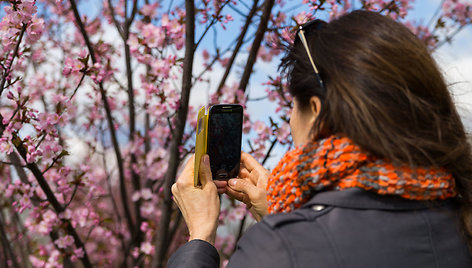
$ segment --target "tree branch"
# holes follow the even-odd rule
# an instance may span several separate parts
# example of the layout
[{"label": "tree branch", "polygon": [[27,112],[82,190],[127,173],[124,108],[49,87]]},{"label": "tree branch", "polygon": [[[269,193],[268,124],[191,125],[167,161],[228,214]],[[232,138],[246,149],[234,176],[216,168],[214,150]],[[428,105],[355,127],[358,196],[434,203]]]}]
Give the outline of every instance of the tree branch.
[{"label": "tree branch", "polygon": [[[10,245],[12,244],[8,241],[8,240],[6,232],[4,228],[5,225],[3,221],[3,217],[0,210],[0,239],[4,249],[5,263],[9,264],[8,263],[7,260],[10,259],[11,261],[11,267],[17,268],[20,267],[14,254],[13,250]],[[10,265],[5,266],[9,268]]]},{"label": "tree branch", "polygon": [[185,0],[186,17],[185,24],[186,29],[185,32],[185,53],[183,69],[182,88],[180,104],[177,112],[177,116],[173,135],[170,147],[170,151],[168,168],[165,175],[164,194],[164,199],[161,219],[159,225],[159,233],[161,237],[157,243],[155,256],[151,267],[162,267],[168,248],[164,248],[169,236],[169,225],[172,208],[171,187],[174,182],[179,164],[179,147],[180,147],[188,112],[188,107],[190,92],[192,84],[192,75],[195,41],[195,8],[193,0]]},{"label": "tree branch", "polygon": [[[115,154],[117,160],[117,164],[119,173],[120,189],[121,199],[122,197],[122,203],[129,230],[133,234],[134,226],[130,210],[128,204],[128,198],[126,188],[124,171],[122,155],[116,135],[115,128],[113,121],[114,121],[111,113],[111,109],[107,99],[106,93],[102,82],[99,82],[99,87],[101,95],[102,100],[106,114],[108,124],[110,132],[112,142]],[[91,59],[93,63],[97,62],[93,48],[79,14],[75,0],[70,0],[71,5],[77,25],[83,37],[90,54]]]},{"label": "tree branch", "polygon": [[231,0],[227,0],[226,2],[222,4],[221,8],[219,9],[217,13],[211,21],[207,26],[199,39],[196,43],[194,47],[194,50],[196,50],[200,43],[201,42],[208,31],[217,21],[220,14],[223,9]]},{"label": "tree branch", "polygon": [[[127,83],[128,102],[129,122],[129,140],[134,144],[136,129],[136,116],[135,99],[133,81],[133,74],[131,64],[131,57],[130,48],[127,42],[129,38],[129,31],[137,10],[137,0],[134,0],[131,17],[125,21],[122,38],[124,46]],[[140,209],[141,205],[141,200],[139,199],[134,202],[134,207],[136,218],[136,223],[131,233],[132,238],[131,245],[134,246],[139,246],[143,238],[143,234],[140,228],[142,221],[143,221]],[[132,151],[130,154],[130,160],[129,168],[131,172],[132,183],[134,192],[140,191],[141,187],[139,174],[136,173],[134,167],[137,163],[137,158],[136,153]]]},{"label": "tree branch", "polygon": [[265,0],[264,6],[263,13],[261,17],[260,23],[256,32],[254,40],[252,44],[245,68],[240,82],[239,87],[243,92],[245,91],[251,75],[253,67],[257,58],[257,54],[263,39],[264,35],[266,31],[271,12],[274,5],[274,0]]},{"label": "tree branch", "polygon": [[112,18],[112,20],[120,35],[122,37],[124,36],[123,29],[120,27],[122,27],[118,21],[117,21],[114,8],[113,7],[111,0],[108,0],[108,5],[110,12],[110,14]]},{"label": "tree branch", "polygon": [[268,151],[265,156],[261,164],[264,165],[266,161],[267,161],[270,156],[270,154],[277,142],[278,141],[276,137],[272,142],[270,148],[269,147]]},{"label": "tree branch", "polygon": [[448,36],[445,37],[444,40],[441,41],[437,43],[435,49],[437,49],[446,43],[450,43],[452,40],[465,26],[461,25],[460,27],[456,29],[453,33]]},{"label": "tree branch", "polygon": [[223,76],[218,86],[217,91],[217,95],[220,95],[222,89],[226,82],[228,76],[231,70],[233,64],[237,55],[238,54],[241,47],[244,42],[244,38],[251,24],[253,18],[256,13],[257,9],[258,0],[254,0],[253,5],[248,15],[247,15],[245,24],[240,34],[236,45],[234,49],[231,57],[228,63],[227,67]]},{"label": "tree branch", "polygon": [[86,75],[86,72],[83,72],[83,74],[80,79],[79,82],[74,90],[72,95],[70,96],[69,101],[72,100],[73,96],[74,97],[82,83]]},{"label": "tree branch", "polygon": [[[34,163],[27,163],[27,168],[31,171],[47,198],[47,199],[52,206],[56,213],[58,214],[64,211],[64,209],[58,201],[52,191],[38,166]],[[66,228],[66,232],[74,238],[74,243],[77,248],[83,248],[84,254],[82,258],[80,258],[84,267],[92,267],[90,262],[84,245],[82,241],[68,219],[61,220],[65,223]],[[27,151],[24,147],[22,143],[17,144],[19,145],[15,145],[16,149],[25,162],[27,158]],[[0,131],[3,132],[4,128],[3,124],[0,124]],[[20,139],[14,133],[13,135],[13,139]],[[4,119],[0,113],[0,123]]]},{"label": "tree branch", "polygon": [[0,96],[2,95],[7,78],[9,75],[15,59],[18,55],[21,42],[27,27],[27,24],[23,24],[18,40],[17,45],[16,43],[15,48],[12,56],[11,63],[10,61],[8,68],[7,66],[0,82]]},{"label": "tree branch", "polygon": [[134,20],[135,16],[137,12],[137,0],[134,0],[133,3],[132,11],[130,17],[126,20],[125,25],[125,27],[129,29],[130,26]]}]

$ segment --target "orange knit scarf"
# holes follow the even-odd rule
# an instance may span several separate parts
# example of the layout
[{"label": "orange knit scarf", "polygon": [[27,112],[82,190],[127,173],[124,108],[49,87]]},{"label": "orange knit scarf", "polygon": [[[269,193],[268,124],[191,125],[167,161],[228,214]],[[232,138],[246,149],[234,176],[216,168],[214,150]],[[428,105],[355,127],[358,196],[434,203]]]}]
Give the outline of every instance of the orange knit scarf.
[{"label": "orange knit scarf", "polygon": [[363,151],[348,138],[337,136],[332,136],[287,152],[272,172],[269,178],[267,188],[267,198],[269,206],[269,213],[288,212],[300,207],[312,197],[317,192],[325,190],[342,190],[357,187],[383,195],[397,195],[403,198],[415,200],[422,200],[445,199],[456,195],[455,180],[444,168],[424,167],[411,168],[407,165],[395,165],[388,161],[373,157]]}]

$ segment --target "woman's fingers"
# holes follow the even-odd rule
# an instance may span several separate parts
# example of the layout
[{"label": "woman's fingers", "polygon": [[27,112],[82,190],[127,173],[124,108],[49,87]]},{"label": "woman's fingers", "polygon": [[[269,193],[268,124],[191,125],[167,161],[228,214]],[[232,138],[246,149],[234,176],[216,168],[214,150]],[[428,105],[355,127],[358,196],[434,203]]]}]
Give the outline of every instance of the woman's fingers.
[{"label": "woman's fingers", "polygon": [[226,189],[226,194],[233,198],[234,198],[246,204],[246,205],[248,209],[252,207],[251,201],[249,197],[246,193],[238,191],[235,190],[228,186]]},{"label": "woman's fingers", "polygon": [[227,181],[225,180],[215,180],[213,181],[217,188],[219,194],[227,193],[226,192]]},{"label": "woman's fingers", "polygon": [[250,172],[255,169],[261,168],[261,167],[263,168],[256,159],[255,159],[249,154],[245,152],[241,152],[241,161],[243,164],[248,170]]},{"label": "woman's fingers", "polygon": [[241,178],[245,178],[249,177],[250,173],[246,168],[241,168],[240,170],[239,177]]},{"label": "woman's fingers", "polygon": [[250,180],[238,179],[231,179],[228,183],[227,193],[233,195],[239,200],[245,203],[251,210],[250,210],[252,214],[257,221],[261,220],[263,216],[267,214],[267,206],[266,193],[265,188],[261,188],[253,184]]},{"label": "woman's fingers", "polygon": [[[256,190],[257,190],[256,186],[246,180],[242,179],[229,179],[228,184],[229,188],[235,191],[244,193],[247,199],[248,198],[250,199],[247,201],[250,201],[251,197],[254,196]],[[247,202],[242,201],[246,204]]]}]

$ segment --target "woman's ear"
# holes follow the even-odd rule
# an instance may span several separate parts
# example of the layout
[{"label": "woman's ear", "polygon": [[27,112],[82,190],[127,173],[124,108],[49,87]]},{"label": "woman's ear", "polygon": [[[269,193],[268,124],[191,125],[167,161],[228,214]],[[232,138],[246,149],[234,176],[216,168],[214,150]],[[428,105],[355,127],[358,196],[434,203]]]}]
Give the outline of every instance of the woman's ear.
[{"label": "woman's ear", "polygon": [[310,106],[312,114],[316,120],[321,110],[321,101],[319,97],[313,96],[310,99]]}]

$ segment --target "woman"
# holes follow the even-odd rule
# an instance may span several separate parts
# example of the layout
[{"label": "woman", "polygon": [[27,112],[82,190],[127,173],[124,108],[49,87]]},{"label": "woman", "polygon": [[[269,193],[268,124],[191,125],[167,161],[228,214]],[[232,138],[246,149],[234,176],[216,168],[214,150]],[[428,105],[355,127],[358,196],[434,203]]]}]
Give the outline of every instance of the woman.
[{"label": "woman", "polygon": [[405,27],[387,17],[368,11],[355,11],[329,23],[316,21],[303,25],[281,64],[288,76],[289,90],[295,101],[290,122],[294,144],[298,147],[285,155],[271,174],[248,154],[242,153],[242,167],[239,178],[224,182],[211,181],[208,156],[204,157],[201,170],[202,188],[193,188],[193,160],[190,161],[172,189],[177,204],[181,210],[190,231],[190,241],[178,250],[169,261],[169,267],[217,267],[219,263],[218,254],[213,246],[219,212],[219,193],[224,192],[246,203],[259,223],[246,232],[229,262],[229,267],[472,267],[472,259],[467,246],[472,246],[471,234],[472,166],[471,151],[464,129],[442,76],[424,44]]}]

